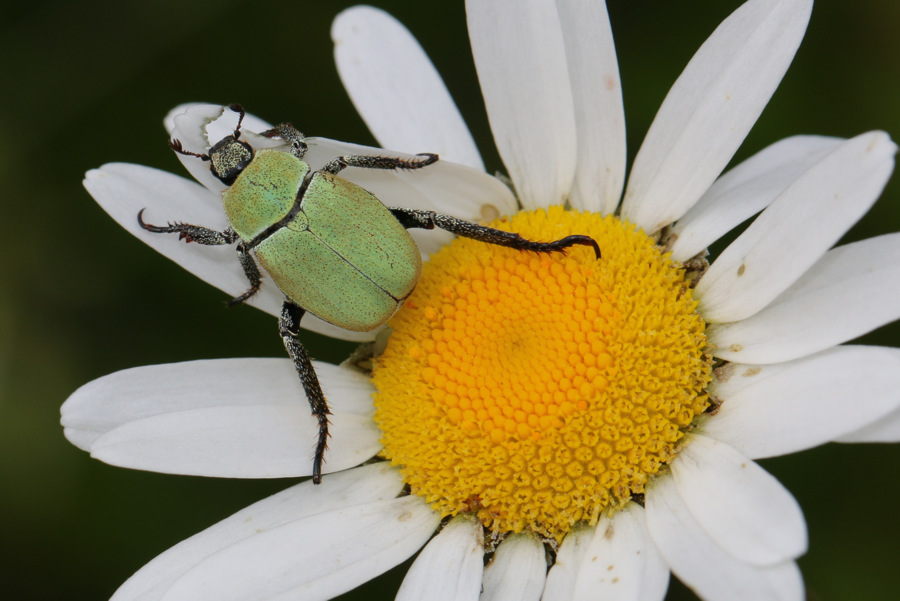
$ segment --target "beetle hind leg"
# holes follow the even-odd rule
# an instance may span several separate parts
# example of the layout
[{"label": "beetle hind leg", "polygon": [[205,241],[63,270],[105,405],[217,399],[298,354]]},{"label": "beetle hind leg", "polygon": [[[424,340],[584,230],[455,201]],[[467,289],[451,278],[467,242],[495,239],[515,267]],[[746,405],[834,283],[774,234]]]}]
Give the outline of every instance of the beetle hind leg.
[{"label": "beetle hind leg", "polygon": [[314,484],[320,484],[322,466],[327,445],[329,421],[328,417],[331,413],[323,393],[315,371],[307,352],[299,340],[300,320],[306,311],[287,299],[283,306],[279,327],[279,331],[285,346],[300,379],[308,400],[313,415],[317,418],[318,426],[318,435],[313,463],[312,478]]},{"label": "beetle hind leg", "polygon": [[571,235],[552,242],[539,242],[526,239],[518,234],[488,227],[436,212],[403,208],[389,208],[391,212],[404,228],[442,229],[461,236],[492,244],[528,251],[541,252],[563,251],[567,248],[577,245],[591,246],[597,259],[601,259],[601,252],[598,244],[592,237],[585,235]]}]

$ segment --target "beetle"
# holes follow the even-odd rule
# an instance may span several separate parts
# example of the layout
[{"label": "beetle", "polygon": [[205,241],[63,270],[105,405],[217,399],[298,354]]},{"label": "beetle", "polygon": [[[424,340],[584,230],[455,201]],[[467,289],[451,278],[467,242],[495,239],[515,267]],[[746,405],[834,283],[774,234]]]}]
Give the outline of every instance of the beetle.
[{"label": "beetle", "polygon": [[543,252],[561,251],[574,245],[592,246],[598,259],[601,253],[597,242],[589,236],[573,235],[551,242],[533,242],[518,235],[431,211],[388,207],[368,191],[338,175],[345,168],[420,170],[435,163],[439,156],[427,153],[408,158],[362,155],[338,156],[316,171],[303,160],[308,147],[303,135],[288,122],[261,133],[264,137],[281,139],[290,149],[254,148],[240,136],[245,110],[236,103],[228,107],[239,115],[235,129],[202,154],[185,150],[176,138],[168,143],[175,152],[209,162],[212,174],[228,187],[223,193],[223,205],[230,226],[224,231],[178,222],[159,227],[143,221],[144,208],[136,215],[141,228],[154,233],[177,233],[180,239],[205,245],[236,245],[238,259],[250,286],[244,293],[230,300],[229,305],[244,303],[260,290],[262,276],[257,260],[285,296],[279,323],[280,336],[297,372],[318,425],[312,473],[313,482],[319,485],[327,443],[330,411],[309,356],[300,341],[300,321],[307,311],[330,323],[352,331],[372,331],[387,322],[413,290],[423,269],[420,253],[407,228],[441,229],[487,243],[528,251]]}]

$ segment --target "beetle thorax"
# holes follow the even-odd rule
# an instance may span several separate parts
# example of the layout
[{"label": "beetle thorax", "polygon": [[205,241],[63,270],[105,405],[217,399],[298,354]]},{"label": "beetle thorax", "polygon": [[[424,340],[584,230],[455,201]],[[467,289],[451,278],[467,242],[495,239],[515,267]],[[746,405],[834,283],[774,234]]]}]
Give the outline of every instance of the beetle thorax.
[{"label": "beetle thorax", "polygon": [[258,151],[252,161],[244,167],[228,190],[223,195],[224,208],[232,228],[245,242],[249,242],[274,231],[291,212],[297,202],[297,196],[309,168],[308,164],[285,152],[263,149]]}]

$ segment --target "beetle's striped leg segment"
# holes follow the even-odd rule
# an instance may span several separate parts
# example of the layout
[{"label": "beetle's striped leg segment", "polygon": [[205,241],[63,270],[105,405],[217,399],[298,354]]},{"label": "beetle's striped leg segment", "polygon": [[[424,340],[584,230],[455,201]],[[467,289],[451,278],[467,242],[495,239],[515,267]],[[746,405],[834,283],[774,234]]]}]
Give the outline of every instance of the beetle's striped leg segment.
[{"label": "beetle's striped leg segment", "polygon": [[464,237],[470,238],[487,243],[528,251],[543,252],[561,251],[575,245],[591,246],[598,260],[601,256],[601,251],[596,241],[588,235],[571,235],[559,240],[548,242],[539,242],[526,239],[515,233],[500,230],[477,224],[447,215],[434,212],[404,208],[389,208],[391,212],[400,223],[406,228],[442,229]]},{"label": "beetle's striped leg segment", "polygon": [[179,233],[179,239],[188,242],[196,242],[202,245],[212,245],[210,246],[232,244],[239,239],[236,233],[230,228],[220,232],[212,229],[194,225],[182,223],[170,223],[166,226],[157,226],[143,222],[142,215],[145,210],[143,208],[137,215],[138,222],[141,228],[154,233]]},{"label": "beetle's striped leg segment", "polygon": [[227,302],[228,306],[233,306],[244,302],[249,299],[257,293],[261,286],[261,275],[259,269],[248,248],[241,242],[237,247],[238,256],[245,275],[250,283],[250,288],[240,295]]},{"label": "beetle's striped leg segment", "polygon": [[293,362],[305,392],[313,414],[318,420],[318,436],[313,464],[312,479],[315,484],[319,484],[321,480],[321,470],[327,445],[329,423],[328,418],[330,411],[308,354],[299,340],[300,321],[306,310],[286,299],[283,306],[279,328],[280,333],[287,351]]},{"label": "beetle's striped leg segment", "polygon": [[438,159],[438,155],[429,153],[421,153],[410,159],[402,158],[365,155],[346,155],[335,158],[324,166],[321,170],[335,175],[347,167],[356,167],[372,169],[419,169],[435,163]]}]

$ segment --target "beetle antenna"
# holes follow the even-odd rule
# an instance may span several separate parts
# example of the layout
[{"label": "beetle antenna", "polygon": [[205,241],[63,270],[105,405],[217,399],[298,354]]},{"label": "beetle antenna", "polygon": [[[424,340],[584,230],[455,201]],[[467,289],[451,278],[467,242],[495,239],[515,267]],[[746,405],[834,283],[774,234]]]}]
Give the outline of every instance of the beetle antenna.
[{"label": "beetle antenna", "polygon": [[233,134],[234,139],[238,139],[240,137],[240,133],[242,122],[245,116],[245,111],[241,105],[237,103],[233,103],[228,106],[233,111],[239,113],[239,119]]},{"label": "beetle antenna", "polygon": [[177,153],[184,155],[191,156],[198,158],[204,161],[209,161],[210,159],[209,154],[201,154],[188,151],[184,149],[180,140],[176,139],[170,139],[169,144],[170,148]]}]

